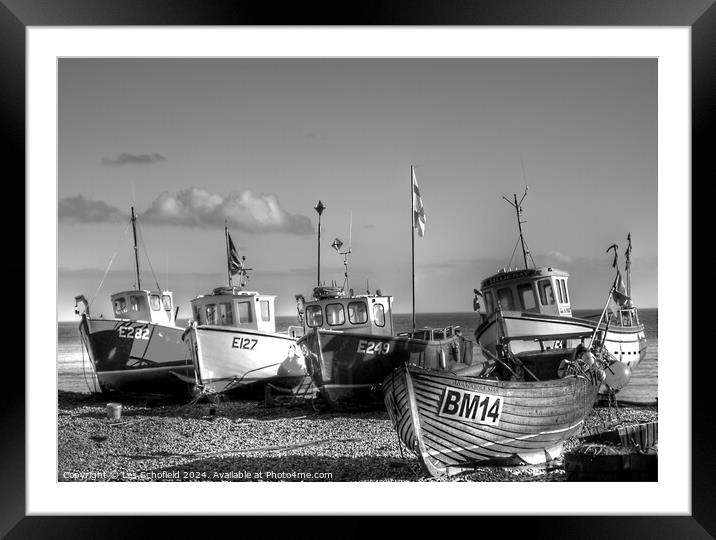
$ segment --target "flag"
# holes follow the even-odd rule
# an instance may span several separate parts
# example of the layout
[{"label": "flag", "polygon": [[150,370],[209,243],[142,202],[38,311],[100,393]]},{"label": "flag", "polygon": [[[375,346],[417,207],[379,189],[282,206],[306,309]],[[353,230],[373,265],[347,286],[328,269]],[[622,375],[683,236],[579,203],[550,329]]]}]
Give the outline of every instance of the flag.
[{"label": "flag", "polygon": [[229,247],[229,258],[228,262],[230,275],[236,275],[241,270],[242,266],[237,250],[231,238],[229,233],[227,231],[227,236]]},{"label": "flag", "polygon": [[615,281],[614,290],[612,296],[615,302],[621,306],[622,306],[630,299],[626,292],[626,288],[621,276],[621,272],[617,271],[617,275]]},{"label": "flag", "polygon": [[627,261],[630,261],[630,256],[632,249],[631,240],[631,236],[629,232],[627,239],[628,241],[628,246],[625,252],[625,256]]},{"label": "flag", "polygon": [[420,237],[424,237],[425,226],[426,220],[424,208],[421,197],[419,188],[414,170],[415,169],[411,168],[412,180],[412,197],[413,219],[413,228],[417,230]]}]

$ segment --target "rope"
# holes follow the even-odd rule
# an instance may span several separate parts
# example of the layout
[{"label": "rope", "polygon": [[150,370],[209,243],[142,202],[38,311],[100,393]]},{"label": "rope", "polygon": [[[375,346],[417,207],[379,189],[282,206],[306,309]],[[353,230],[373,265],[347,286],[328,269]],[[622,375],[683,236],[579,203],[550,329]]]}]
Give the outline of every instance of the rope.
[{"label": "rope", "polygon": [[[96,371],[95,374],[95,379],[93,379],[93,388],[91,388],[87,380],[87,377],[85,369],[85,357],[84,353],[87,346],[86,342],[81,332],[79,332],[80,338],[82,345],[81,349],[82,353],[82,365],[83,375],[84,381],[87,387],[91,394],[97,393],[96,382],[95,384],[96,378]],[[94,364],[92,367],[94,373]]]}]

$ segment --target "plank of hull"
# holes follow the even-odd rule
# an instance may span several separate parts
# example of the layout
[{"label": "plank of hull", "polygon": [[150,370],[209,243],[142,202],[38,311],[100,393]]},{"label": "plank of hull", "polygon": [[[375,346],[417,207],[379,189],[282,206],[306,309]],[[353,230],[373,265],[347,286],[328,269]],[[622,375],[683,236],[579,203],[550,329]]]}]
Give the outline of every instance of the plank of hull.
[{"label": "plank of hull", "polygon": [[[385,379],[383,389],[386,407],[402,442],[417,455],[426,471],[433,476],[452,474],[484,462],[523,463],[536,463],[548,461],[558,455],[564,440],[579,431],[596,398],[597,387],[586,379],[573,377],[550,381],[525,383],[469,379],[410,366],[401,366]],[[499,419],[494,425],[478,423],[468,417],[448,417],[440,414],[447,389],[464,390],[482,396],[489,395],[502,401]]]},{"label": "plank of hull", "polygon": [[83,316],[79,329],[82,340],[94,368],[102,392],[135,395],[190,396],[193,392],[193,385],[186,382],[194,378],[194,367],[187,349],[182,340],[183,329],[151,323],[116,319],[94,319]]},{"label": "plank of hull", "polygon": [[205,393],[245,392],[247,386],[261,386],[268,383],[290,387],[299,383],[305,375],[305,365],[302,353],[296,346],[296,340],[283,334],[209,326],[199,326],[188,329],[185,338],[197,369],[198,381]]},{"label": "plank of hull", "polygon": [[[591,331],[596,328],[597,322],[579,318],[552,316],[515,312],[504,312],[503,317],[507,336],[513,337],[539,335],[550,335],[563,334],[584,331]],[[608,351],[617,359],[627,364],[633,370],[646,357],[647,349],[647,341],[643,325],[631,327],[620,327],[610,326],[606,336],[605,345]],[[475,336],[483,351],[489,358],[495,358],[495,344],[498,338],[498,326],[495,316],[491,316],[481,324],[475,332]],[[528,342],[513,341],[511,345],[512,352],[517,353],[535,349],[535,345]],[[567,340],[569,348],[576,346],[578,340]],[[600,328],[607,327],[603,322]]]},{"label": "plank of hull", "polygon": [[[382,336],[370,334],[344,333],[319,330],[311,332],[299,340],[306,362],[306,366],[315,386],[321,391],[329,405],[337,409],[346,409],[363,406],[383,406],[382,380],[399,365],[406,362],[438,369],[442,351],[447,367],[461,365],[458,361],[466,355],[457,351],[463,346],[458,335],[444,340],[426,341],[400,336]],[[471,347],[473,343],[466,341]]]}]

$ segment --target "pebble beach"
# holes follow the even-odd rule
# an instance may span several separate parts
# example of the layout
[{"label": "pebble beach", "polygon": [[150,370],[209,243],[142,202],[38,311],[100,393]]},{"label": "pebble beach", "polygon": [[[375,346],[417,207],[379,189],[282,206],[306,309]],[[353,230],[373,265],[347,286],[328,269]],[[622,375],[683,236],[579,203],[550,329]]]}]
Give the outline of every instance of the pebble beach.
[{"label": "pebble beach", "polygon": [[[262,401],[199,402],[190,404],[124,401],[120,419],[109,419],[106,399],[96,395],[59,391],[58,396],[58,481],[336,481],[340,482],[505,481],[566,481],[562,458],[541,466],[483,467],[450,478],[436,480],[426,475],[416,457],[400,445],[386,411],[376,410],[353,413],[333,412],[312,401],[289,405],[269,406]],[[597,405],[585,422],[584,429],[611,429],[619,425],[658,420],[657,406],[620,405],[617,409]],[[565,443],[565,451],[579,444],[574,436]]]}]

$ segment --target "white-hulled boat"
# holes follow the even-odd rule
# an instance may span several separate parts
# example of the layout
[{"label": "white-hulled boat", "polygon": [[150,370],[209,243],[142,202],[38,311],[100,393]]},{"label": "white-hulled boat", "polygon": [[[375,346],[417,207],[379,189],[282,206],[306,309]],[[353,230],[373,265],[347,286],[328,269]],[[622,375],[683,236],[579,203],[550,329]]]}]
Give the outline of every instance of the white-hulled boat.
[{"label": "white-hulled boat", "polygon": [[[297,347],[295,334],[276,332],[275,309],[275,296],[244,290],[245,280],[248,276],[244,256],[240,260],[226,228],[227,252],[229,263],[229,287],[217,287],[211,294],[199,296],[192,300],[193,321],[184,334],[184,340],[189,349],[196,371],[197,384],[201,392],[208,394],[238,392],[269,383],[284,386],[293,386],[301,381],[306,374],[303,356]],[[240,286],[233,286],[231,276],[239,273]]]},{"label": "white-hulled boat", "polygon": [[79,330],[83,345],[87,351],[102,392],[146,396],[190,396],[193,391],[194,366],[182,339],[183,328],[176,326],[176,313],[172,292],[157,287],[155,291],[143,289],[141,285],[136,230],[136,217],[132,207],[131,218],[134,241],[136,279],[135,288],[110,295],[114,317],[108,318],[91,316],[89,303],[83,295],[75,297],[76,313],[81,316]]},{"label": "white-hulled boat", "polygon": [[[520,352],[526,350],[574,347],[576,342],[562,336],[581,333],[597,328],[607,333],[603,345],[614,357],[628,365],[632,371],[646,355],[647,341],[643,324],[639,320],[638,311],[631,301],[630,270],[631,238],[626,252],[627,262],[627,287],[624,295],[618,290],[621,279],[619,272],[610,293],[615,307],[606,319],[597,321],[573,316],[568,285],[569,273],[552,267],[529,267],[521,226],[521,203],[515,195],[514,204],[517,214],[525,268],[521,269],[503,269],[482,281],[480,293],[475,289],[477,306],[477,295],[483,295],[485,312],[474,334],[484,354],[491,359],[495,358],[498,339],[501,334],[517,338],[532,338],[520,342]],[[499,311],[504,329],[498,329]]]}]

